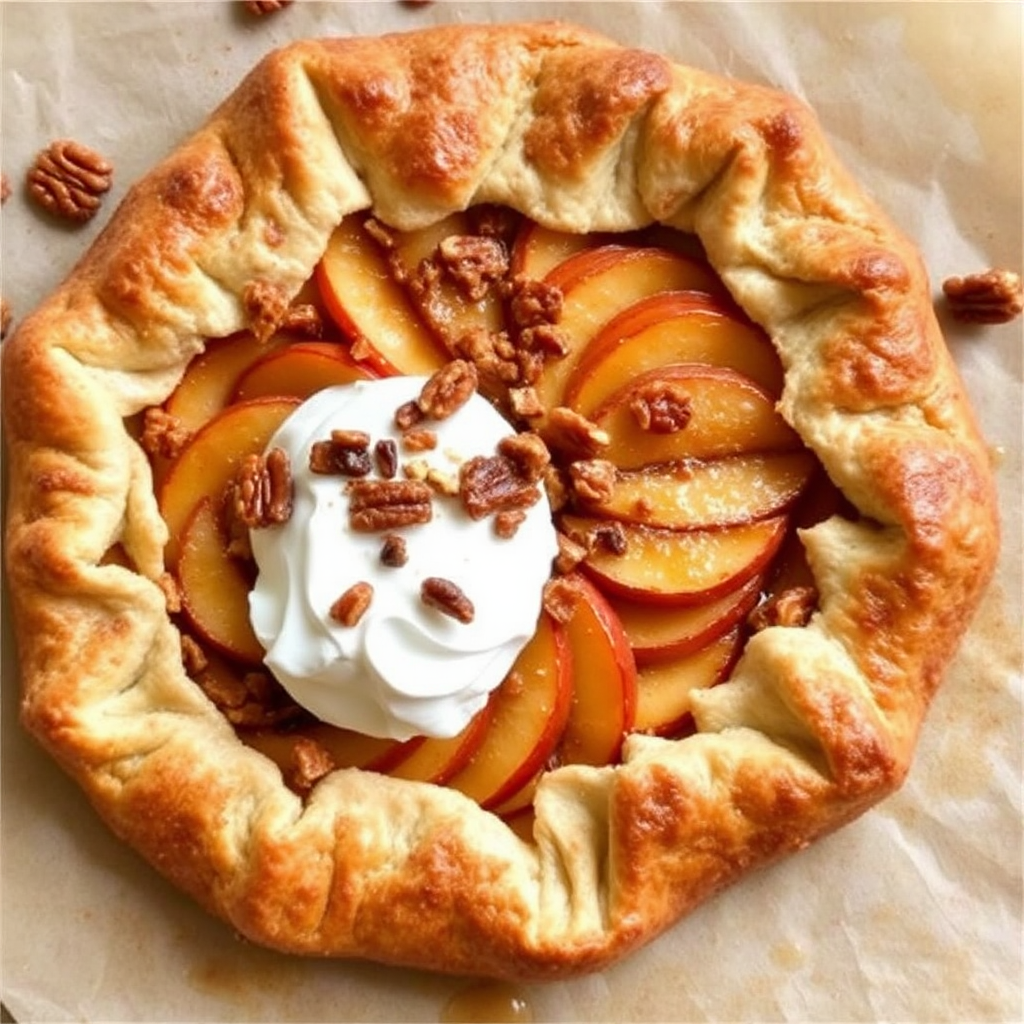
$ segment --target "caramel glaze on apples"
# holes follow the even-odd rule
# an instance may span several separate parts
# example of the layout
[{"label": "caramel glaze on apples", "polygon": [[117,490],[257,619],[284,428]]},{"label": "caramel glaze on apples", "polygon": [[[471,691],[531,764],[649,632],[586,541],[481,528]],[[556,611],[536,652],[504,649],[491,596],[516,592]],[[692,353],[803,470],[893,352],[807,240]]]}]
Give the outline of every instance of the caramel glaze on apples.
[{"label": "caramel glaze on apples", "polygon": [[[618,761],[624,735],[635,729],[672,737],[693,731],[688,692],[725,682],[752,628],[770,623],[799,627],[813,611],[815,598],[796,531],[838,510],[839,495],[776,409],[783,371],[768,340],[732,303],[693,238],[657,227],[626,236],[575,236],[556,233],[502,209],[480,207],[415,232],[398,233],[361,214],[339,225],[319,266],[271,338],[244,335],[210,342],[162,409],[148,411],[140,428],[171,537],[167,550],[167,605],[181,627],[186,667],[247,743],[275,759],[292,788],[303,795],[333,769],[354,767],[455,787],[528,832],[533,789],[545,769],[564,763],[608,764]],[[299,708],[263,668],[244,602],[255,572],[247,546],[221,515],[227,483],[245,455],[259,450],[296,403],[323,387],[381,375],[433,373],[456,356],[475,361],[482,389],[519,431],[535,430],[547,441],[555,468],[547,487],[564,544],[536,634],[483,711],[454,739],[381,740],[324,724]]]}]

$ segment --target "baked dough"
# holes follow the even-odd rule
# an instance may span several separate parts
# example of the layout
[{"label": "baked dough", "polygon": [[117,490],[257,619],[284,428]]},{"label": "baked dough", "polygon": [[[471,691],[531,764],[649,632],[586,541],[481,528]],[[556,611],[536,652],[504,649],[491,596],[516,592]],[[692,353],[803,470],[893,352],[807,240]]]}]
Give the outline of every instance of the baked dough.
[{"label": "baked dough", "polygon": [[[838,165],[811,114],[792,97],[685,68],[565,24],[444,27],[404,36],[300,42],[267,56],[199,132],[135,186],[75,271],[3,347],[4,416],[10,485],[5,553],[22,676],[24,724],[84,789],[106,822],[174,882],[250,939],[289,952],[361,957],[465,974],[538,979],[597,969],[650,939],[723,885],[841,825],[893,791],[904,778],[929,701],[992,571],[999,539],[989,459],[935,320],[921,258]],[[803,533],[821,604],[806,628],[771,627],[751,638],[729,684],[693,695],[698,734],[680,741],[631,736],[620,767],[565,767],[546,775],[537,792],[535,842],[523,842],[500,820],[455,791],[351,770],[332,773],[304,801],[287,788],[272,762],[245,745],[182,669],[179,638],[159,586],[166,529],[158,514],[148,463],[125,420],[165,399],[205,340],[244,328],[253,284],[292,296],[309,276],[342,216],[365,207],[396,228],[420,227],[452,211],[486,201],[510,206],[551,227],[578,232],[635,228],[657,221],[697,235],[736,301],[770,334],[787,371],[781,409],[861,516],[856,522],[835,516]],[[129,554],[130,569],[104,558],[117,543]]]}]

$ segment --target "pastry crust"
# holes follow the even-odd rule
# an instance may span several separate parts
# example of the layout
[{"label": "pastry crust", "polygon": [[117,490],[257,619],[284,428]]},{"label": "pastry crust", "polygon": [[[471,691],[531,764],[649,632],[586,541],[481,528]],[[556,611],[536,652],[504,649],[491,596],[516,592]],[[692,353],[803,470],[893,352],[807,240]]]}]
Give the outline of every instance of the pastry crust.
[{"label": "pastry crust", "polygon": [[[811,113],[791,97],[678,66],[569,25],[440,28],[403,36],[299,42],[266,57],[198,133],[137,184],[70,277],[3,347],[3,376],[10,490],[5,551],[23,685],[23,723],[79,783],[109,825],[174,882],[250,939],[291,952],[368,958],[466,974],[539,979],[599,968],[653,937],[710,894],[761,864],[805,846],[893,791],[906,775],[923,715],[993,569],[999,534],[988,458],[934,316],[921,258],[839,167]],[[862,517],[855,523],[835,515],[802,535],[822,600],[806,628],[770,627],[751,638],[729,684],[693,695],[699,733],[680,742],[631,736],[620,767],[566,767],[547,774],[538,789],[533,845],[458,792],[351,770],[332,772],[304,802],[285,786],[275,765],[237,739],[230,725],[187,677],[160,585],[166,529],[157,512],[149,466],[124,420],[167,397],[204,341],[245,327],[255,290],[292,296],[310,275],[341,217],[368,206],[387,224],[411,229],[484,201],[508,205],[549,226],[577,232],[637,228],[656,221],[696,234],[735,299],[771,336],[786,369],[781,409]],[[104,560],[116,543],[129,554],[131,569]]]}]

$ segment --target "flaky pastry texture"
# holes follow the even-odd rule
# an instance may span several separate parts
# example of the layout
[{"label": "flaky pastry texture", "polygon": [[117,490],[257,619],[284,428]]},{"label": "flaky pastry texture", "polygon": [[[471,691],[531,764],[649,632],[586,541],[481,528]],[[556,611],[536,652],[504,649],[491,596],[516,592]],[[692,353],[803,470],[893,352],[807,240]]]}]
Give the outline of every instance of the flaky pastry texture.
[{"label": "flaky pastry texture", "polygon": [[[83,788],[105,821],[170,879],[248,938],[293,953],[354,957],[490,977],[544,978],[597,969],[649,940],[722,886],[852,819],[902,783],[925,711],[994,566],[998,532],[989,461],[936,322],[921,258],[837,163],[811,113],[793,97],[680,66],[565,24],[445,27],[402,36],[303,41],[268,55],[197,133],[133,187],[99,238],[52,297],[4,345],[4,408],[10,488],[5,551],[22,678],[24,723]],[[288,789],[272,762],[246,745],[186,674],[160,586],[166,528],[158,513],[148,461],[124,421],[167,397],[205,341],[246,327],[245,292],[255,283],[293,296],[308,278],[343,216],[364,208],[395,228],[413,229],[480,202],[507,205],[550,227],[577,232],[630,230],[657,221],[697,236],[735,300],[770,335],[786,370],[781,409],[860,515],[856,522],[836,515],[803,534],[821,605],[805,628],[770,627],[751,638],[728,684],[693,695],[698,733],[680,742],[632,735],[619,767],[564,767],[546,774],[537,793],[534,843],[522,841],[502,821],[455,791],[347,769],[331,773],[304,800]],[[118,543],[131,556],[131,569],[103,558]]]}]

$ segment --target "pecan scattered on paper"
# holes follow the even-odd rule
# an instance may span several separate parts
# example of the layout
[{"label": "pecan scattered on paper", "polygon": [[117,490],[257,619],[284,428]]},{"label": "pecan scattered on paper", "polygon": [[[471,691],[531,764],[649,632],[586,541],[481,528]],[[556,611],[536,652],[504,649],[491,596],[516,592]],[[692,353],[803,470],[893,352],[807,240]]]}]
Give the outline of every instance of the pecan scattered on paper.
[{"label": "pecan scattered on paper", "polygon": [[808,586],[794,586],[773,595],[752,610],[747,619],[748,626],[756,632],[772,626],[801,627],[808,623],[818,603],[818,593],[815,587]]},{"label": "pecan scattered on paper", "polygon": [[965,323],[988,324],[1000,324],[1012,321],[1024,310],[1024,289],[1020,275],[1012,271],[992,269],[983,273],[945,279],[942,286],[951,313],[955,319]]},{"label": "pecan scattered on paper", "polygon": [[427,577],[421,585],[421,600],[428,606],[436,609],[464,624],[472,622],[476,612],[471,601],[454,582],[440,577]]},{"label": "pecan scattered on paper", "polygon": [[275,13],[290,5],[294,0],[244,0],[245,8],[252,14],[258,16]]},{"label": "pecan scattered on paper", "polygon": [[378,532],[429,522],[432,517],[432,490],[425,482],[412,480],[357,480],[349,483],[349,522],[352,529],[359,532]]},{"label": "pecan scattered on paper", "polygon": [[93,217],[100,208],[102,195],[110,189],[112,182],[113,166],[93,149],[75,141],[66,139],[55,141],[38,153],[27,175],[28,194],[48,212],[74,221],[83,222]]},{"label": "pecan scattered on paper", "polygon": [[369,607],[372,601],[374,591],[372,585],[364,581],[359,581],[344,591],[331,606],[329,614],[333,620],[346,627],[353,627],[358,624]]},{"label": "pecan scattered on paper", "polygon": [[678,432],[686,427],[692,417],[692,400],[686,389],[677,382],[664,381],[650,383],[640,388],[630,402],[630,411],[641,429],[657,434],[668,434]]},{"label": "pecan scattered on paper", "polygon": [[288,455],[282,448],[275,448],[265,454],[250,454],[243,459],[233,481],[229,485],[229,515],[250,528],[261,528],[285,523],[290,519],[293,505],[293,486]]}]

